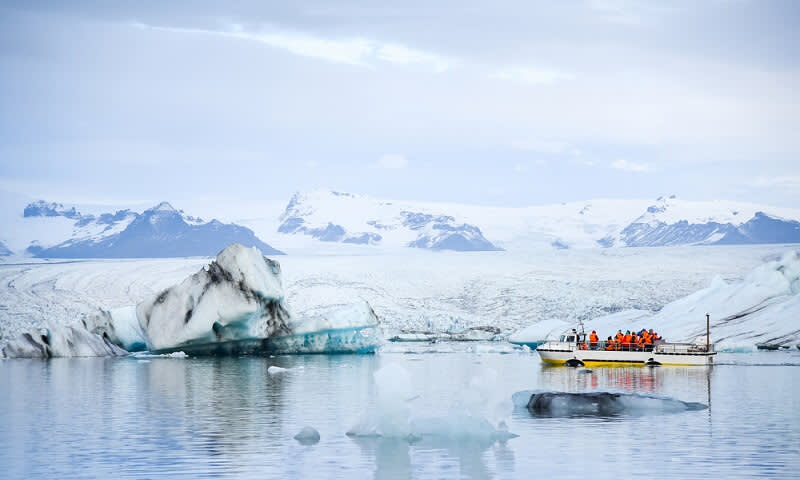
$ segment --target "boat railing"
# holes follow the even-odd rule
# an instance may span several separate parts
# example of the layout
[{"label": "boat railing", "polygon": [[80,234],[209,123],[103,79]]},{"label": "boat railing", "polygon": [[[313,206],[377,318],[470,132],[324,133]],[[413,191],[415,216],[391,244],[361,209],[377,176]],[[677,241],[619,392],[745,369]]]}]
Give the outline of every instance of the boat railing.
[{"label": "boat railing", "polygon": [[682,343],[664,343],[656,345],[655,352],[658,353],[706,353],[715,351],[712,344],[708,346],[702,344]]}]

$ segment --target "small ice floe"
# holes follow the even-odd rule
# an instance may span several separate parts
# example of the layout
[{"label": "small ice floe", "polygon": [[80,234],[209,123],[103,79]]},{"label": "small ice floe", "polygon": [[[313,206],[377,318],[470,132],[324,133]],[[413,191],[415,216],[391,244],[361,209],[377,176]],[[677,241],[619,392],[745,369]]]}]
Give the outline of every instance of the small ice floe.
[{"label": "small ice floe", "polygon": [[314,428],[309,426],[305,426],[301,431],[296,434],[293,438],[303,445],[312,445],[318,443],[320,440],[320,435],[318,431]]},{"label": "small ice floe", "polygon": [[161,354],[157,354],[146,352],[139,352],[131,354],[131,357],[135,358],[140,361],[144,361],[144,359],[161,358],[184,359],[188,358],[188,356],[185,352],[181,351],[176,352]]},{"label": "small ice floe", "polygon": [[267,373],[271,375],[279,375],[289,370],[286,368],[280,367],[273,365],[269,367],[268,366]]},{"label": "small ice floe", "polygon": [[559,392],[541,392],[521,391],[512,396],[515,407],[527,409],[533,416],[558,417],[603,416],[618,416],[622,415],[637,416],[668,413],[674,413],[697,410],[703,410],[708,408],[705,404],[693,402],[686,402],[672,398],[637,394],[598,391],[577,393]]}]

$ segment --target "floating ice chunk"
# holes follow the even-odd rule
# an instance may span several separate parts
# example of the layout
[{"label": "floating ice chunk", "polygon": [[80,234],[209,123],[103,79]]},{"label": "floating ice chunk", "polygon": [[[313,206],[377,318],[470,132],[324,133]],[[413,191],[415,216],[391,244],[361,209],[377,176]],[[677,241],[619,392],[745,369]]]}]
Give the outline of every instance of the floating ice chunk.
[{"label": "floating ice chunk", "polygon": [[522,391],[514,394],[512,398],[515,406],[526,408],[532,415],[541,416],[563,417],[576,416],[594,416],[643,415],[680,412],[705,409],[708,407],[702,403],[686,402],[671,398],[637,394],[598,391],[578,393],[556,392],[540,392]]},{"label": "floating ice chunk", "polygon": [[128,355],[126,351],[118,347],[107,339],[89,331],[81,325],[73,326],[57,326],[41,331],[24,333],[15,340],[9,341],[2,350],[2,356],[10,358],[40,358],[63,357],[82,357],[115,356]]},{"label": "floating ice chunk", "polygon": [[273,366],[269,366],[267,370],[268,374],[273,375],[277,375],[285,372],[289,370],[288,369],[272,365]]},{"label": "floating ice chunk", "polygon": [[[481,439],[490,441],[503,440],[517,436],[509,432],[504,421],[494,424],[482,414],[496,406],[488,399],[493,395],[486,390],[496,380],[496,375],[489,371],[485,377],[479,376],[472,379],[465,395],[453,404],[446,415],[437,416],[429,415],[420,415],[413,409],[411,404],[418,396],[415,392],[410,374],[402,367],[396,364],[390,364],[378,370],[374,375],[377,396],[375,405],[346,433],[350,436],[396,438],[415,440],[422,438],[462,438]],[[507,412],[511,410],[510,406],[503,405]]]},{"label": "floating ice chunk", "polygon": [[160,354],[155,354],[147,352],[138,352],[131,355],[133,357],[139,359],[166,358],[179,359],[185,359],[189,357],[185,352],[181,351],[168,353]]},{"label": "floating ice chunk", "polygon": [[288,353],[372,353],[384,342],[380,331],[378,317],[368,303],[363,301],[355,304],[335,307],[316,312],[312,315],[292,319],[289,325],[291,334],[273,336],[265,342],[266,349],[273,352]]},{"label": "floating ice chunk", "polygon": [[296,434],[293,438],[303,445],[312,445],[318,443],[320,440],[320,435],[318,431],[312,427],[306,426],[300,432]]},{"label": "floating ice chunk", "polygon": [[346,330],[367,327],[376,327],[378,323],[378,318],[371,306],[365,301],[327,308],[307,316],[292,318],[288,324],[293,334],[300,334],[336,330]]}]

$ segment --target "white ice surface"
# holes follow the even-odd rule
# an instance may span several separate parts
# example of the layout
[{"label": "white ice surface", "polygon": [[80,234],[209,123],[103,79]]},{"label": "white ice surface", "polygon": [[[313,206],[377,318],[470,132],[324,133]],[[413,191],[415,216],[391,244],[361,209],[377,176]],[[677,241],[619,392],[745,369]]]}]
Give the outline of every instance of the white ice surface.
[{"label": "white ice surface", "polygon": [[[465,253],[431,252],[409,249],[393,254],[340,254],[320,255],[300,254],[280,257],[287,303],[296,317],[314,316],[320,309],[366,299],[378,315],[385,330],[454,331],[475,326],[495,326],[508,334],[530,325],[555,319],[570,323],[579,317],[585,320],[631,309],[654,312],[671,302],[707,287],[717,274],[729,283],[742,279],[751,269],[792,249],[785,246],[716,246],[712,247],[690,247],[566,250],[529,250],[525,252],[485,252]],[[209,264],[207,258],[180,259],[98,260],[41,264],[0,264],[0,343],[29,330],[51,323],[66,325],[101,308],[108,310],[132,305],[175,284]],[[701,313],[682,337],[693,335],[705,322]],[[778,315],[792,307],[790,302],[769,311]],[[762,316],[760,322],[783,321]]]}]

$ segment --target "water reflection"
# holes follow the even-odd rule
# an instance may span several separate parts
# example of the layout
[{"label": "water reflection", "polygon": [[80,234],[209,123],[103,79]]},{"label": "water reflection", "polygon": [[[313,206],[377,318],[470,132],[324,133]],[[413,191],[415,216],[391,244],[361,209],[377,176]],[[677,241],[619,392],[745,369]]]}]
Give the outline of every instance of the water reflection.
[{"label": "water reflection", "polygon": [[[527,478],[531,477],[586,478],[586,464],[595,465],[591,477],[644,476],[746,478],[763,477],[788,478],[800,468],[800,417],[796,416],[800,369],[785,366],[718,365],[713,368],[679,367],[646,368],[638,367],[596,368],[587,373],[565,368],[542,368],[536,357],[523,355],[400,355],[185,359],[55,359],[48,362],[19,360],[0,361],[0,478],[149,478],[178,476],[196,478]],[[411,443],[401,439],[349,438],[344,434],[375,401],[374,370],[389,362],[400,362],[410,373],[419,398],[413,402],[419,414],[436,418],[448,414],[448,405],[458,407],[476,372],[487,367],[499,373],[494,393],[503,398],[525,389],[573,392],[614,390],[675,398],[687,402],[713,402],[714,420],[704,411],[689,411],[672,415],[563,418],[535,417],[524,411],[508,419],[509,430],[519,436],[504,443],[462,438],[427,438]],[[306,424],[320,431],[321,441],[308,447],[292,438]],[[730,357],[739,363],[763,363],[758,355]],[[267,373],[271,364],[289,369],[278,376]]]},{"label": "water reflection", "polygon": [[[358,445],[364,455],[374,460],[374,479],[379,480],[401,478],[412,478],[420,476],[431,478],[450,478],[454,477],[481,480],[504,476],[514,471],[514,454],[507,442],[488,439],[470,438],[455,439],[451,438],[425,438],[412,442],[402,439],[375,437],[353,437],[351,440]],[[493,460],[493,470],[489,464],[489,460]]]},{"label": "water reflection", "polygon": [[665,394],[665,387],[668,383],[671,389],[677,385],[682,385],[694,391],[701,389],[708,392],[707,399],[710,403],[710,390],[713,367],[600,367],[589,369],[579,369],[554,366],[542,366],[539,375],[539,384],[541,389],[570,392],[601,390],[651,394]]}]

